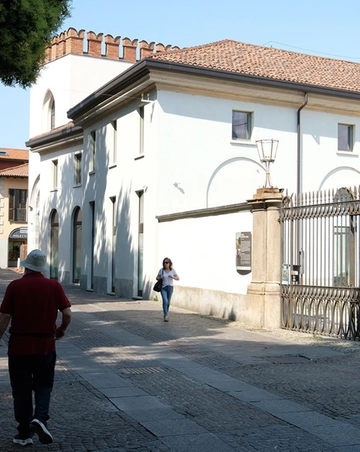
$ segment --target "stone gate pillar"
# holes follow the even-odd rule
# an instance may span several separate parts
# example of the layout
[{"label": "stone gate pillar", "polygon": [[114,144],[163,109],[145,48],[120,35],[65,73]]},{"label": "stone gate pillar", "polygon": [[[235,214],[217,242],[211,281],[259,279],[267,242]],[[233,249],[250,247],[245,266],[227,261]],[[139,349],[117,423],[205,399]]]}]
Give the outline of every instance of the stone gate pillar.
[{"label": "stone gate pillar", "polygon": [[246,312],[249,317],[246,321],[246,323],[258,328],[279,328],[281,317],[280,283],[281,249],[279,213],[279,209],[281,205],[282,195],[278,188],[260,188],[251,200],[247,201],[251,207],[253,215],[252,265],[252,280],[247,289]]}]

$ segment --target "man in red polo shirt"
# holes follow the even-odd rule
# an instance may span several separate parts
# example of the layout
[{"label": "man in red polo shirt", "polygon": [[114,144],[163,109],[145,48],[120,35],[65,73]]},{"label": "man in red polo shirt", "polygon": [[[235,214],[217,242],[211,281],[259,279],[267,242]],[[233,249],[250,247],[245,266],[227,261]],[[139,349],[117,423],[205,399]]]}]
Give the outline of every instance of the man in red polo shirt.
[{"label": "man in red polo shirt", "polygon": [[[13,442],[23,446],[33,444],[32,435],[36,432],[41,443],[48,444],[54,440],[47,427],[49,416],[50,395],[53,387],[56,357],[55,340],[62,338],[71,320],[71,305],[61,285],[55,280],[45,278],[42,273],[46,270],[46,257],[42,251],[36,249],[30,252],[26,259],[20,263],[25,269],[23,277],[13,281],[7,287],[3,301],[0,308],[0,340],[11,321],[8,349],[8,365],[14,405],[14,412],[15,418],[18,423],[18,434],[14,436]],[[61,314],[61,323],[59,327],[55,326],[59,310]],[[33,407],[32,394],[34,390],[35,407]]]}]

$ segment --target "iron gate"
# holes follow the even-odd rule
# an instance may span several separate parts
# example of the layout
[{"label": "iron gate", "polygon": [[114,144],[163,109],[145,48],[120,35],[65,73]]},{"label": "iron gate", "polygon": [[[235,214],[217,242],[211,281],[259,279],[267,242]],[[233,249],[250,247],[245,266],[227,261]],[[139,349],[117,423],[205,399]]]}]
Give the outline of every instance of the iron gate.
[{"label": "iron gate", "polygon": [[282,259],[281,280],[282,328],[359,340],[360,334],[360,214],[360,186],[353,189],[345,188],[323,192],[316,192],[299,195],[285,196],[279,214],[281,227]]}]

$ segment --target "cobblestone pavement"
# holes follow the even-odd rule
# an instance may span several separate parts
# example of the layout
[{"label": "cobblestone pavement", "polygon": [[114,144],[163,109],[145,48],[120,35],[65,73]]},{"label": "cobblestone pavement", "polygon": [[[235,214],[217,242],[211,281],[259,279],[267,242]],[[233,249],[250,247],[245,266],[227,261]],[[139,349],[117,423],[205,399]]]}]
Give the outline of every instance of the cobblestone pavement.
[{"label": "cobblestone pavement", "polygon": [[[65,289],[73,306],[73,320],[65,338],[57,343],[58,358],[49,425],[55,442],[47,447],[34,439],[34,445],[24,448],[30,451],[77,452],[113,452],[117,451],[186,452],[305,451],[311,452],[360,451],[360,396],[359,391],[360,343],[320,337],[283,330],[268,331],[247,329],[243,325],[190,312],[171,306],[170,323],[163,323],[160,303],[152,301],[124,300],[83,291],[74,285],[66,285]],[[11,443],[16,424],[13,418],[11,391],[7,377],[6,337],[0,349],[0,452],[16,451],[22,448]],[[11,280],[22,276],[10,270],[0,270],[0,298]]]}]

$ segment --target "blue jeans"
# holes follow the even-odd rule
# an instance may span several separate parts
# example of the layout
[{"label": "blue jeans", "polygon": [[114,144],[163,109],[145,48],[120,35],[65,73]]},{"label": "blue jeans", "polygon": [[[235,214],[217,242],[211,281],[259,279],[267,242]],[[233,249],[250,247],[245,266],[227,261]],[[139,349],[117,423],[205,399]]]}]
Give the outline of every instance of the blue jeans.
[{"label": "blue jeans", "polygon": [[169,285],[161,288],[161,293],[163,305],[163,312],[164,316],[168,316],[169,309],[170,305],[170,301],[172,296],[174,287]]},{"label": "blue jeans", "polygon": [[[45,424],[49,417],[50,396],[53,387],[56,357],[56,352],[45,355],[8,355],[9,372],[14,405],[14,412],[15,418],[19,425],[17,426],[20,435],[28,435],[30,432],[30,423],[34,416]],[[33,411],[32,392],[34,391],[35,398],[35,411]]]}]

